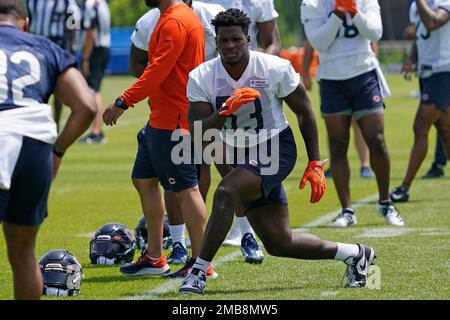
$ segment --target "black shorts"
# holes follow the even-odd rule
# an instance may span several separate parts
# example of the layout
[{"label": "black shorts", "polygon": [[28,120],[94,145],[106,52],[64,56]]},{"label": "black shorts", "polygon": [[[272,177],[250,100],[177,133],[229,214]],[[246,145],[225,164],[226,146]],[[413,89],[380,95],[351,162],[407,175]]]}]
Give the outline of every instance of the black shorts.
[{"label": "black shorts", "polygon": [[429,105],[434,104],[436,108],[444,112],[450,107],[450,72],[442,72],[431,75],[429,78],[420,78],[419,82],[420,86],[421,96],[421,104],[425,105]]},{"label": "black shorts", "polygon": [[[292,171],[295,165],[297,157],[297,151],[295,141],[292,130],[289,126],[278,135],[278,148],[273,146],[275,139],[273,138],[267,141],[267,148],[261,152],[256,152],[252,153],[246,150],[244,159],[238,161],[236,155],[239,151],[235,147],[233,154],[235,157],[233,166],[243,168],[251,172],[256,175],[261,177],[262,181],[261,188],[262,197],[251,202],[243,203],[244,213],[261,206],[273,204],[278,205],[287,205],[288,201],[282,183],[289,175]],[[276,171],[270,172],[269,168],[274,165],[274,161],[278,161],[278,167]],[[269,158],[271,162],[267,163]],[[279,153],[274,154],[273,152]]]},{"label": "black shorts", "polygon": [[48,196],[52,179],[52,156],[51,145],[28,137],[23,137],[23,141],[21,149],[13,174],[11,182],[11,188],[8,190],[0,190],[0,222],[4,221],[12,224],[32,226],[39,226],[43,221],[47,215],[47,204]]},{"label": "black shorts", "polygon": [[90,58],[89,62],[90,66],[90,73],[87,81],[91,89],[92,89],[96,92],[100,92],[101,83],[104,76],[105,72],[109,59],[110,54],[109,53],[109,48],[105,47],[96,47],[93,51]]},{"label": "black shorts", "polygon": [[383,112],[384,106],[376,71],[374,70],[346,80],[330,80],[320,79],[321,112],[324,117],[338,115],[349,115],[359,119],[370,114]]},{"label": "black shorts", "polygon": [[198,181],[197,166],[194,162],[193,152],[186,155],[189,163],[176,163],[172,157],[172,151],[175,146],[179,145],[179,141],[171,141],[173,130],[165,130],[157,129],[147,125],[137,134],[138,145],[138,149],[132,173],[132,179],[148,179],[157,177],[165,190],[170,190],[175,192],[179,192],[193,187],[198,185]]}]

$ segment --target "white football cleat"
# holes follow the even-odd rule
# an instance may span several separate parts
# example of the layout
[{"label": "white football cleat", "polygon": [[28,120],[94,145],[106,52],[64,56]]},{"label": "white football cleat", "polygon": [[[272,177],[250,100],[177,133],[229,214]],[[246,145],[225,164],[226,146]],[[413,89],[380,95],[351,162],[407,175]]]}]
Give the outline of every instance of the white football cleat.
[{"label": "white football cleat", "polygon": [[376,207],[376,209],[381,216],[384,217],[388,225],[399,226],[404,226],[405,224],[403,219],[395,206],[392,202],[387,203],[389,204],[383,205],[378,203]]},{"label": "white football cleat", "polygon": [[356,225],[357,224],[357,220],[353,210],[351,211],[347,209],[343,209],[341,213],[336,217],[330,225],[332,227],[339,227],[343,228],[344,227],[348,227],[352,225]]}]

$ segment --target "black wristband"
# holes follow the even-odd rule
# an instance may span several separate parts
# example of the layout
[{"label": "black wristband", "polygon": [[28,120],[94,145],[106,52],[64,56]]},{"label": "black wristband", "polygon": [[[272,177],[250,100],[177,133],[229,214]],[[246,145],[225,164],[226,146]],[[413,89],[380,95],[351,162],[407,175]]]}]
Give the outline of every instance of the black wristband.
[{"label": "black wristband", "polygon": [[57,143],[53,144],[52,150],[56,157],[57,156],[58,158],[62,158],[64,156],[65,152],[66,151],[64,151],[57,146],[56,144]]},{"label": "black wristband", "polygon": [[115,102],[115,106],[123,110],[126,110],[130,107],[126,105],[124,99],[123,99],[119,97],[120,98],[117,98]]}]

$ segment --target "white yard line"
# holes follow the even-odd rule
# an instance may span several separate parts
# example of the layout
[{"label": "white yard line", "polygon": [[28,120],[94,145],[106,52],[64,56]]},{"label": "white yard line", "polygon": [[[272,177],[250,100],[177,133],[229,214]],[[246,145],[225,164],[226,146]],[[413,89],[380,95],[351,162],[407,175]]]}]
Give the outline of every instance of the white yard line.
[{"label": "white yard line", "polygon": [[[154,289],[147,291],[143,293],[125,297],[124,300],[145,300],[154,298],[169,292],[175,290],[179,287],[181,283],[181,278],[176,280],[170,280],[162,285],[159,286]],[[342,209],[340,209],[325,214],[317,219],[306,225],[299,228],[292,230],[295,232],[304,232],[312,229],[320,225],[328,223],[340,213]],[[242,256],[240,250],[236,250],[231,253],[216,260],[214,260],[214,266],[219,266],[224,263],[232,261]],[[373,201],[378,199],[378,193],[353,203],[353,208],[361,207],[368,204]]]}]

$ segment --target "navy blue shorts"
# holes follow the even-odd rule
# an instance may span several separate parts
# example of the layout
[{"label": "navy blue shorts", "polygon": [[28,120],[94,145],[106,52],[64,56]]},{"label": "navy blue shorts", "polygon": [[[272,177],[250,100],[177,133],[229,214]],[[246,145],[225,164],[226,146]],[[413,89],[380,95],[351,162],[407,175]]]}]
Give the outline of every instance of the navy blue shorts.
[{"label": "navy blue shorts", "polygon": [[429,78],[420,78],[419,82],[420,86],[421,96],[421,104],[428,105],[434,104],[436,108],[444,112],[445,112],[450,105],[450,72],[442,72],[431,75]]},{"label": "navy blue shorts", "polygon": [[352,116],[358,119],[370,114],[383,112],[384,106],[376,71],[371,71],[346,80],[330,80],[320,79],[321,112],[323,117],[339,115],[347,115]]},{"label": "navy blue shorts", "polygon": [[[263,164],[268,161],[261,160],[260,154],[258,152],[256,161],[247,149],[244,160],[237,163],[235,161],[234,167],[240,167],[250,171],[254,174],[262,178],[261,191],[262,197],[254,201],[243,203],[245,213],[253,209],[261,206],[274,204],[279,205],[287,205],[288,201],[282,183],[289,175],[292,171],[295,165],[297,157],[297,151],[294,137],[291,129],[289,126],[278,135],[279,143],[279,149],[271,149],[275,138],[267,141],[267,150],[263,151],[264,158],[269,157],[274,161],[278,161],[278,170],[272,174],[265,174],[264,169],[268,169],[274,163]],[[278,156],[271,151],[277,152],[279,150]],[[234,155],[238,152],[235,147]]]},{"label": "navy blue shorts", "polygon": [[52,145],[27,137],[23,137],[23,144],[13,173],[10,190],[0,190],[0,222],[4,222],[18,225],[39,226],[47,216],[47,206],[48,196],[52,179]]},{"label": "navy blue shorts", "polygon": [[[171,141],[173,130],[165,130],[157,129],[147,125],[137,134],[138,145],[138,149],[132,173],[132,179],[148,179],[157,177],[160,181],[164,189],[176,192],[182,191],[193,187],[198,184],[197,167],[194,163],[193,154],[193,148],[191,148],[192,152],[186,156],[188,159],[187,163],[175,164],[171,157],[173,148],[180,143],[177,141]],[[184,155],[182,151],[180,156]]]}]

